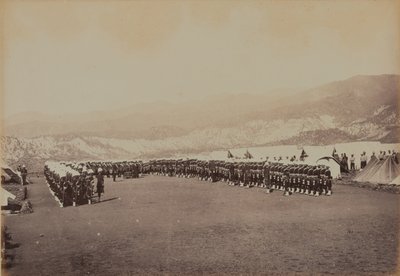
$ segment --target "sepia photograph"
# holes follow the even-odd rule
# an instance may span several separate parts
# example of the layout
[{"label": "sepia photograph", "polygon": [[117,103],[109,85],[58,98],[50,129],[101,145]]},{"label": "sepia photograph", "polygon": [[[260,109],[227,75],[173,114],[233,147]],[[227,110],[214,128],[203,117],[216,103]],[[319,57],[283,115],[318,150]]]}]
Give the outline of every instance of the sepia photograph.
[{"label": "sepia photograph", "polygon": [[1,276],[65,275],[399,275],[400,258],[400,0],[147,0],[1,0],[0,5]]}]

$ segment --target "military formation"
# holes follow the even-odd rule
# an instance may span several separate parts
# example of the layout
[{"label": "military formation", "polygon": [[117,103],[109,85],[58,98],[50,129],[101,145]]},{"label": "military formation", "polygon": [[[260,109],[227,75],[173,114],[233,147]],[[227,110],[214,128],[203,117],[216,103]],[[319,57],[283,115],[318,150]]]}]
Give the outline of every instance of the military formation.
[{"label": "military formation", "polygon": [[155,174],[159,175],[192,178],[196,178],[203,181],[216,182],[220,181],[225,182],[232,186],[237,186],[250,188],[255,187],[264,188],[268,194],[275,190],[283,191],[286,196],[296,193],[314,196],[326,195],[329,196],[332,194],[332,178],[331,173],[328,167],[323,165],[318,165],[314,166],[305,164],[296,164],[292,163],[286,164],[274,162],[237,162],[215,161],[201,161],[200,160],[158,160],[147,162],[142,165],[142,172],[146,174]]},{"label": "military formation", "polygon": [[[103,177],[112,178],[114,182],[118,178],[137,178],[143,175],[159,175],[172,177],[195,178],[202,181],[215,182],[225,182],[232,186],[236,186],[249,188],[256,187],[262,188],[268,193],[275,191],[282,191],[284,196],[289,196],[295,193],[313,196],[325,195],[330,196],[332,192],[332,177],[328,166],[291,163],[285,164],[277,162],[240,162],[212,160],[206,161],[193,159],[181,160],[151,160],[146,162],[138,161],[104,162],[83,162],[79,163],[71,162],[47,162],[44,171],[50,189],[62,206],[89,204],[94,200],[96,191],[98,194],[97,199],[104,192]],[[97,187],[94,186],[97,179]]]},{"label": "military formation", "polygon": [[[94,199],[98,201],[104,191],[104,176],[112,177],[115,182],[117,177],[132,178],[138,178],[141,170],[141,162],[78,162],[46,162],[44,169],[44,173],[46,180],[51,192],[54,196],[61,206],[75,206],[85,204],[91,204]],[[97,192],[97,198],[95,195]]]},{"label": "military formation", "polygon": [[60,204],[62,207],[73,205],[90,204],[93,196],[94,186],[94,174],[92,170],[84,169],[78,170],[66,165],[65,163],[47,162],[44,168],[44,174],[48,185],[52,193]]}]

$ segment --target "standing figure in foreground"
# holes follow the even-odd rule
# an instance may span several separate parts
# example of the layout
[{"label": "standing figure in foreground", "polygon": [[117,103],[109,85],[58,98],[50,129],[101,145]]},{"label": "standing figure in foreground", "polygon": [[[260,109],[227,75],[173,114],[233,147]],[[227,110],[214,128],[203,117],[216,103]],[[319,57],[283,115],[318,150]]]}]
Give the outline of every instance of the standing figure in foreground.
[{"label": "standing figure in foreground", "polygon": [[27,179],[27,175],[28,173],[26,168],[25,165],[22,165],[22,167],[20,171],[22,180],[22,185],[26,185],[27,184],[26,177]]},{"label": "standing figure in foreground", "polygon": [[102,169],[100,168],[97,175],[97,188],[98,200],[100,203],[101,199],[101,194],[104,193],[104,177],[102,173]]},{"label": "standing figure in foreground", "polygon": [[351,154],[350,161],[350,169],[351,171],[355,171],[355,159],[354,154]]}]

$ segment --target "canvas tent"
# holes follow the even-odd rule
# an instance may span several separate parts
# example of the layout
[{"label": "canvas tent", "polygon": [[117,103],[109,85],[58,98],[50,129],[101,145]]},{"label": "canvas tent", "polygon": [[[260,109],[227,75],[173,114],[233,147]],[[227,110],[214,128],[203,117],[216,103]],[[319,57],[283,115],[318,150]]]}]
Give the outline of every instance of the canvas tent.
[{"label": "canvas tent", "polygon": [[400,175],[398,176],[391,182],[389,183],[392,185],[400,185]]},{"label": "canvas tent", "polygon": [[5,165],[1,165],[1,183],[13,182],[17,183],[21,183],[21,179],[19,175],[19,174],[12,170],[9,166]]},{"label": "canvas tent", "polygon": [[3,188],[1,186],[1,191],[0,195],[1,194],[0,198],[1,202],[1,206],[7,206],[8,204],[8,198],[14,199],[17,197]]},{"label": "canvas tent", "polygon": [[341,178],[341,174],[340,165],[334,158],[330,157],[321,157],[323,158],[319,158],[316,163],[319,165],[324,165],[330,168],[332,178],[336,179],[340,179]]},{"label": "canvas tent", "polygon": [[307,156],[308,158],[308,155],[303,148],[300,156],[300,160],[304,160]]},{"label": "canvas tent", "polygon": [[245,154],[244,153],[244,158],[248,159],[252,159],[253,157],[253,155],[247,150]]},{"label": "canvas tent", "polygon": [[381,184],[389,184],[397,178],[400,174],[400,164],[398,164],[393,156],[389,156],[382,160],[378,160],[377,158],[373,158],[369,161],[367,165],[354,179],[355,181],[362,182],[367,182]]}]

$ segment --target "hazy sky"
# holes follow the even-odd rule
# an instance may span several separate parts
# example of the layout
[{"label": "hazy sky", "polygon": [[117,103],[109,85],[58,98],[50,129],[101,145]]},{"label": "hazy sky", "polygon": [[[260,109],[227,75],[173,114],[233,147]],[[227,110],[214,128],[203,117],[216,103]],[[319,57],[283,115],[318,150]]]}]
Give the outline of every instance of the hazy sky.
[{"label": "hazy sky", "polygon": [[3,83],[5,115],[26,111],[40,111],[54,113],[124,107],[134,103],[160,99],[173,101],[188,100],[215,93],[267,93],[270,89],[308,87],[361,74],[400,73],[400,26],[399,1],[225,1],[164,1],[3,1],[4,15],[3,20]]}]

